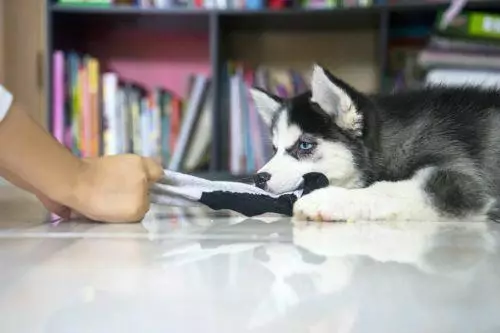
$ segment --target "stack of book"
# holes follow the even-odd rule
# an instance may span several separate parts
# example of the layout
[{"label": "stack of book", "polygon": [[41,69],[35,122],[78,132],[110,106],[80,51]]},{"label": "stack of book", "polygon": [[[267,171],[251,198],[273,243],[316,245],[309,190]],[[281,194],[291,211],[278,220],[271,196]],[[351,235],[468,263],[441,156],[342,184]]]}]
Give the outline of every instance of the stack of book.
[{"label": "stack of book", "polygon": [[173,8],[210,9],[218,8],[223,9],[231,8],[234,9],[248,9],[257,10],[269,8],[270,9],[280,9],[292,7],[292,0],[59,0],[60,4],[68,5],[91,6],[123,6],[144,8],[173,9]]},{"label": "stack of book", "polygon": [[211,138],[211,120],[212,100],[210,79],[201,75],[192,75],[189,80],[187,97],[183,99],[161,86],[149,92],[139,84],[121,80],[117,72],[102,71],[102,66],[98,60],[89,55],[82,55],[75,52],[56,51],[53,56],[53,104],[51,116],[52,122],[51,126],[53,135],[76,155],[83,157],[92,157],[125,153],[133,153],[154,158],[165,166],[173,170],[184,170],[189,171],[201,169],[206,165]]},{"label": "stack of book", "polygon": [[490,86],[499,86],[500,82],[500,15],[486,12],[463,11],[446,26],[441,25],[442,15],[439,15],[435,25],[435,33],[430,39],[427,47],[418,54],[418,64],[427,71],[425,82],[429,84],[441,84],[452,85],[475,84]]},{"label": "stack of book", "polygon": [[267,68],[263,66],[255,68],[236,62],[231,62],[227,65],[229,80],[229,118],[230,152],[229,169],[232,174],[250,174],[261,168],[272,156],[273,152],[268,128],[263,122],[254,104],[249,92],[250,87],[255,87],[263,89],[283,98],[291,97],[308,89],[305,78],[305,74],[295,70],[283,70]]},{"label": "stack of book", "polygon": [[356,7],[364,7],[371,6],[378,3],[379,0],[300,0],[300,4],[302,8],[313,9],[337,8]]}]

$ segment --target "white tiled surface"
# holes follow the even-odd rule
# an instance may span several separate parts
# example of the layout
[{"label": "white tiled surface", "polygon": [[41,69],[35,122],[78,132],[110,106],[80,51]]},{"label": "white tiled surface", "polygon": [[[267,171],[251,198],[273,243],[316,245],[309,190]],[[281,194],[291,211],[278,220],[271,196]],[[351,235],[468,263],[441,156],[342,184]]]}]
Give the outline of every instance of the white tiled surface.
[{"label": "white tiled surface", "polygon": [[[155,332],[288,332],[363,332],[376,333],[500,332],[500,260],[498,248],[498,225],[476,223],[308,224],[270,217],[264,220],[192,215],[187,217],[171,212],[162,217],[153,210],[143,224],[112,225],[75,222],[56,225],[42,224],[32,216],[23,221],[2,216],[0,235],[0,332],[101,332],[106,333]],[[23,210],[34,203],[25,201]]]}]

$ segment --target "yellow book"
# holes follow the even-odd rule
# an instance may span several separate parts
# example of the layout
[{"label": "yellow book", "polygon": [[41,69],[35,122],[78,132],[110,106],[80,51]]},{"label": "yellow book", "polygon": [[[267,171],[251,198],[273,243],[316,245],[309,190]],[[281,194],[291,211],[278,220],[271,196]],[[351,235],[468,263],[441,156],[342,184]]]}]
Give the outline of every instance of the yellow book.
[{"label": "yellow book", "polygon": [[96,157],[100,155],[101,138],[100,131],[101,133],[100,125],[99,88],[100,88],[99,81],[99,73],[100,69],[99,62],[94,58],[90,58],[87,64],[88,68],[89,94],[90,106],[90,113],[89,117],[90,121],[90,135],[89,156]]}]

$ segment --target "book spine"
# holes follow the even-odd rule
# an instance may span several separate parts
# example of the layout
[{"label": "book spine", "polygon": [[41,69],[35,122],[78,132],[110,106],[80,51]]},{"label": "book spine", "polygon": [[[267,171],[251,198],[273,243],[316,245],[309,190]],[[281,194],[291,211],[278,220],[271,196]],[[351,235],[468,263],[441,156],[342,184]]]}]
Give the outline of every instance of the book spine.
[{"label": "book spine", "polygon": [[141,99],[140,115],[141,133],[141,152],[142,156],[150,156],[149,147],[149,142],[148,133],[149,129],[148,122],[148,96],[143,96]]},{"label": "book spine", "polygon": [[71,135],[72,141],[71,150],[76,156],[80,156],[80,137],[79,133],[80,125],[81,99],[80,63],[80,59],[78,55],[73,54],[72,60],[72,98],[71,121]]},{"label": "book spine", "polygon": [[239,98],[238,79],[236,75],[232,74],[230,78],[230,138],[231,145],[230,158],[231,158],[230,165],[230,169],[231,173],[236,174],[241,174],[240,161],[240,157],[242,154],[242,148],[241,111]]},{"label": "book spine", "polygon": [[207,82],[207,78],[201,75],[198,75],[192,91],[191,97],[186,105],[186,113],[182,124],[177,142],[169,165],[169,169],[176,171],[180,170],[189,142],[190,135],[200,111],[204,97],[206,93]]},{"label": "book spine", "polygon": [[99,98],[100,100],[99,92],[100,88],[99,81],[99,64],[97,60],[93,58],[90,58],[88,63],[89,81],[89,95],[91,107],[90,114],[90,156],[95,157],[99,156],[100,150],[100,105]]},{"label": "book spine", "polygon": [[141,127],[140,100],[140,91],[133,89],[132,106],[132,116],[133,138],[133,153],[138,155],[142,155]]},{"label": "book spine", "polygon": [[153,107],[152,121],[153,131],[153,137],[154,153],[154,157],[160,164],[162,155],[161,152],[161,117],[161,103],[162,89],[158,88],[154,90]]},{"label": "book spine", "polygon": [[436,22],[436,29],[440,34],[461,37],[495,39],[500,38],[500,15],[491,13],[470,11],[463,11],[452,19],[446,26],[442,26],[442,22],[446,19],[443,12],[439,13]]},{"label": "book spine", "polygon": [[171,102],[171,98],[170,93],[164,92],[161,97],[162,102],[161,105],[161,127],[162,125],[161,134],[161,143],[162,161],[162,165],[166,167],[168,165],[170,158],[170,147],[169,143],[170,131],[170,117],[172,105]]},{"label": "book spine", "polygon": [[116,134],[117,154],[126,153],[126,143],[127,139],[126,134],[126,121],[125,102],[126,104],[125,92],[122,85],[117,88],[116,101],[117,101],[116,110]]},{"label": "book spine", "polygon": [[63,117],[64,123],[63,133],[64,137],[64,145],[69,149],[71,149],[72,142],[71,133],[71,123],[72,97],[73,94],[72,89],[72,61],[70,55],[66,55],[65,59],[64,82],[64,104],[65,106],[63,111],[65,116]]},{"label": "book spine", "polygon": [[263,166],[265,162],[264,157],[262,137],[260,131],[258,120],[259,115],[257,111],[253,100],[251,96],[249,88],[253,86],[254,82],[254,75],[253,71],[246,70],[245,77],[245,95],[249,110],[251,142],[253,143],[253,147],[254,161],[253,170],[249,170],[252,172],[259,169]]},{"label": "book spine", "polygon": [[177,143],[178,136],[179,130],[180,132],[182,105],[180,100],[178,97],[174,97],[172,103],[171,125],[170,130],[170,146],[171,156],[175,152],[175,148]]},{"label": "book spine", "polygon": [[64,144],[64,127],[65,125],[64,114],[64,54],[62,51],[56,51],[53,56],[54,67],[54,71],[53,76],[54,76],[53,101],[53,121],[52,128],[54,137],[62,144]]},{"label": "book spine", "polygon": [[500,15],[495,14],[480,13],[476,12],[471,14],[470,18],[469,33],[470,35],[474,36],[490,38],[500,38]]},{"label": "book spine", "polygon": [[88,64],[88,60],[86,57],[82,65],[81,76],[82,87],[81,85],[82,99],[82,107],[80,128],[81,144],[81,157],[90,157],[90,142],[91,136],[90,132],[91,124],[91,113],[89,81]]},{"label": "book spine", "polygon": [[243,130],[241,134],[239,134],[243,136],[244,150],[244,169],[246,173],[250,173],[253,171],[255,163],[254,159],[254,155],[252,147],[251,132],[250,124],[251,122],[250,115],[250,111],[248,105],[248,99],[244,82],[243,69],[242,65],[237,68],[238,86],[239,90],[238,91],[240,98],[240,105],[242,112],[242,118],[241,116],[242,125],[241,127]]},{"label": "book spine", "polygon": [[105,155],[113,155],[118,154],[118,147],[117,140],[118,136],[117,123],[117,100],[118,78],[115,73],[108,72],[103,74],[103,101],[104,105],[103,122],[104,126],[103,130],[104,152]]}]

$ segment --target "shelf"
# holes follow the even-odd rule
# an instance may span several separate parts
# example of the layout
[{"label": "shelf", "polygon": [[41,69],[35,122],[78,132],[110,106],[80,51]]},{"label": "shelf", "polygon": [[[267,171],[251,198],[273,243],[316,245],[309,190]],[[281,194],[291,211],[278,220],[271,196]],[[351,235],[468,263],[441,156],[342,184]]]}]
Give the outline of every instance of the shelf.
[{"label": "shelf", "polygon": [[380,20],[380,15],[381,7],[360,7],[358,8],[342,8],[330,10],[322,10],[295,9],[276,11],[269,10],[263,11],[233,10],[224,10],[218,12],[222,26],[222,30],[233,31],[233,30],[256,31],[276,30],[281,31],[313,30],[346,29],[364,29],[377,27]]},{"label": "shelf", "polygon": [[210,11],[203,10],[185,9],[171,9],[167,10],[150,8],[120,7],[85,7],[62,5],[51,5],[52,16],[52,20],[58,25],[63,28],[69,25],[77,26],[91,26],[96,29],[129,28],[154,29],[158,30],[181,31],[185,32],[194,31],[208,31]]},{"label": "shelf", "polygon": [[[176,16],[206,16],[210,14],[215,14],[223,16],[234,16],[238,17],[245,16],[249,17],[268,16],[283,16],[288,17],[300,15],[328,15],[332,14],[339,15],[354,15],[372,13],[378,14],[385,11],[392,13],[417,10],[435,10],[449,6],[450,1],[434,1],[436,2],[403,3],[399,3],[387,5],[375,5],[369,6],[316,9],[295,9],[273,10],[266,9],[262,10],[236,9],[199,9],[177,8],[163,9],[126,6],[95,7],[87,6],[51,4],[50,8],[53,13],[78,14],[119,15]],[[478,10],[486,8],[500,9],[500,1],[496,0],[470,0],[465,7]]]},{"label": "shelf", "polygon": [[[433,11],[446,8],[450,2],[426,2],[424,3],[406,3],[386,5],[376,5],[364,7],[354,7],[323,9],[248,10],[232,9],[215,9],[211,10],[179,8],[167,9],[145,8],[123,6],[107,7],[87,7],[53,4],[51,10],[56,20],[75,21],[81,24],[90,24],[108,27],[133,27],[187,31],[203,31],[208,28],[210,16],[216,16],[220,17],[222,31],[244,30],[248,31],[283,30],[281,31],[344,29],[361,29],[378,28],[380,21],[380,14],[387,13],[394,15],[425,15]],[[500,0],[477,0],[468,2],[467,8],[479,10],[486,8],[500,9]]]},{"label": "shelf", "polygon": [[[405,12],[410,11],[416,10],[423,11],[433,11],[439,9],[444,9],[448,7],[451,1],[440,1],[432,2],[428,2],[420,3],[404,3],[392,4],[387,6],[387,10],[391,13]],[[496,0],[469,0],[466,5],[466,8],[471,10],[492,9],[500,9],[500,1]]]},{"label": "shelf", "polygon": [[128,6],[93,7],[89,6],[66,5],[54,4],[51,7],[52,12],[56,13],[79,14],[117,15],[173,15],[171,16],[180,15],[208,15],[211,11],[203,9],[194,9],[178,8],[168,9],[148,8],[144,8]]}]

